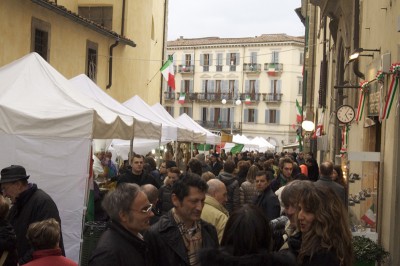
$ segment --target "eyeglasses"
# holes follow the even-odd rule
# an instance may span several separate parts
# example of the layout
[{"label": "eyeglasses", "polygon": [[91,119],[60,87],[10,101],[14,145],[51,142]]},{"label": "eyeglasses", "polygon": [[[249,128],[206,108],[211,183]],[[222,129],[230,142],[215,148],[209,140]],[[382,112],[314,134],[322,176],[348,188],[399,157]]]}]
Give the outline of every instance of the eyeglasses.
[{"label": "eyeglasses", "polygon": [[130,209],[130,210],[134,211],[138,211],[142,213],[146,213],[146,214],[150,212],[152,210],[153,204],[149,204],[149,205],[140,210]]}]

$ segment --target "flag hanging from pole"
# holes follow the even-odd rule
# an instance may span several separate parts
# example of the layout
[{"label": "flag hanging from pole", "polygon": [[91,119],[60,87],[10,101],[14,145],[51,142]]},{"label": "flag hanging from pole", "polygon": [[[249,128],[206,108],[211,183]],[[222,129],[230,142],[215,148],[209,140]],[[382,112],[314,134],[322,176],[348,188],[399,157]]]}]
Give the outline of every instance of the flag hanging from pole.
[{"label": "flag hanging from pole", "polygon": [[323,109],[322,112],[320,116],[319,117],[317,126],[315,131],[313,135],[313,139],[314,138],[322,136],[323,127],[324,115],[325,113]]},{"label": "flag hanging from pole", "polygon": [[167,82],[169,87],[171,87],[174,91],[175,89],[175,84],[174,69],[173,64],[171,56],[164,64],[160,70],[164,78]]},{"label": "flag hanging from pole", "polygon": [[180,93],[180,94],[179,98],[178,103],[182,104],[186,103],[185,102],[186,93]]},{"label": "flag hanging from pole", "polygon": [[299,103],[297,99],[296,100],[296,121],[297,123],[301,123],[302,121],[302,108]]}]

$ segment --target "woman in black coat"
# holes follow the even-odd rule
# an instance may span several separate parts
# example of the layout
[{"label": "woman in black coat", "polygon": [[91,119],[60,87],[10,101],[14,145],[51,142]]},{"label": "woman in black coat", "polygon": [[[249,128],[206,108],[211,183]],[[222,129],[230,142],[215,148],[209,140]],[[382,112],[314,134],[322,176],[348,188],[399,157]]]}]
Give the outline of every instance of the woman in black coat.
[{"label": "woman in black coat", "polygon": [[278,266],[289,266],[296,265],[294,256],[277,254],[271,252],[272,242],[272,235],[268,220],[261,209],[256,206],[247,204],[232,213],[227,222],[221,244],[221,248],[217,249],[207,249],[200,251],[200,261],[201,265],[214,266],[220,265],[235,266],[243,265],[250,266],[262,265],[267,266],[271,265]]}]

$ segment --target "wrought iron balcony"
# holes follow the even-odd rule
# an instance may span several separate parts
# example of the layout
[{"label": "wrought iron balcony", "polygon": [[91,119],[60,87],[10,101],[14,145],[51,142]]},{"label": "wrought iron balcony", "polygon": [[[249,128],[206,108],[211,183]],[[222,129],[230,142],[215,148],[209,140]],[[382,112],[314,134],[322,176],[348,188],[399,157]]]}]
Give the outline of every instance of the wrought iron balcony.
[{"label": "wrought iron balcony", "polygon": [[164,100],[167,101],[174,101],[176,99],[175,96],[175,92],[164,92]]},{"label": "wrought iron balcony", "polygon": [[281,63],[265,63],[264,66],[264,70],[267,71],[268,75],[274,76],[283,72],[283,64]]},{"label": "wrought iron balcony", "polygon": [[209,130],[214,130],[218,131],[223,130],[229,132],[232,128],[232,132],[235,133],[239,133],[241,130],[241,122],[233,122],[233,123],[229,121],[196,121],[198,124],[205,128]]},{"label": "wrought iron balcony", "polygon": [[221,102],[223,98],[224,99],[228,101],[237,98],[231,93],[220,93],[216,92],[218,93],[197,93],[197,98],[199,101],[208,102]]},{"label": "wrought iron balcony", "polygon": [[216,65],[216,72],[222,72],[223,68],[223,66],[221,65]]},{"label": "wrought iron balcony", "polygon": [[282,95],[284,94],[280,93],[264,93],[263,96],[263,100],[266,102],[281,102],[282,100]]},{"label": "wrought iron balcony", "polygon": [[251,63],[244,63],[243,66],[243,71],[247,73],[257,73],[261,72],[261,64]]},{"label": "wrought iron balcony", "polygon": [[260,93],[241,93],[240,95],[240,99],[245,102],[247,98],[248,99],[249,99],[251,103],[259,102],[262,97],[262,94]]},{"label": "wrought iron balcony", "polygon": [[176,72],[183,74],[187,73],[191,74],[189,73],[194,73],[194,65],[178,65],[178,71]]},{"label": "wrought iron balcony", "polygon": [[[197,101],[198,99],[198,93],[192,92],[186,92],[185,99],[185,101]],[[176,95],[176,99],[179,99],[181,93],[179,92],[177,92]]]}]

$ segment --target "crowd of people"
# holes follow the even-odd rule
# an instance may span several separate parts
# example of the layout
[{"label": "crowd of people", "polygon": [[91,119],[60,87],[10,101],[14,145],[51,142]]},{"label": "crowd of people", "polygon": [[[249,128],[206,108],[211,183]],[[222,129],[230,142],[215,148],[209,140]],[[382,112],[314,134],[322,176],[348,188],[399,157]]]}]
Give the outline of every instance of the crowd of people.
[{"label": "crowd of people", "polygon": [[[109,156],[106,165],[101,154],[94,154],[93,173],[97,182],[111,181],[116,183],[115,188],[106,193],[97,209],[107,222],[107,230],[103,233],[91,255],[89,265],[244,265],[304,265],[351,266],[353,261],[351,238],[342,170],[327,160],[319,166],[311,154],[242,152],[234,155],[225,152],[217,153],[211,149],[208,155],[201,153],[190,159],[185,170],[179,169],[175,161],[167,158],[158,165],[153,157],[134,154],[127,165],[119,169]],[[46,254],[60,260],[59,265],[75,265],[68,261],[60,261],[63,254],[62,236],[45,246],[38,246],[31,236],[45,231],[29,233],[29,229],[38,227],[35,223],[44,221],[55,235],[61,224],[57,208],[49,196],[29,182],[23,166],[12,166],[1,171],[2,194],[12,200],[12,207],[8,213],[7,201],[0,197],[0,234],[7,234],[12,238],[0,243],[0,251],[7,251],[11,265],[37,262]],[[38,212],[34,218],[25,214],[25,205],[45,204],[45,214]],[[38,200],[31,198],[34,192]],[[30,211],[38,211],[31,206]],[[2,212],[2,205],[7,212]],[[22,219],[20,214],[28,218]]]}]

